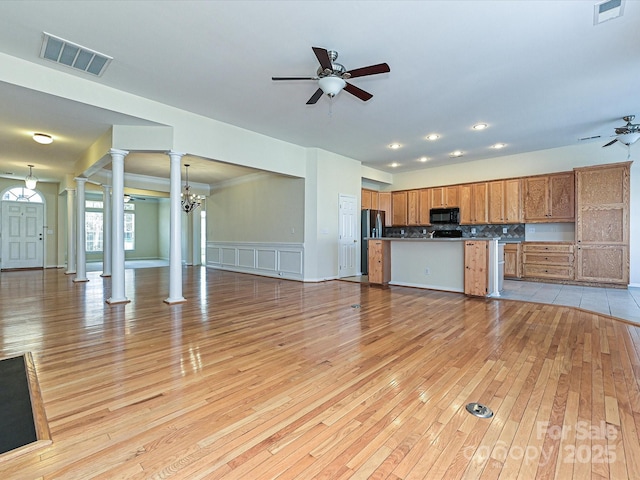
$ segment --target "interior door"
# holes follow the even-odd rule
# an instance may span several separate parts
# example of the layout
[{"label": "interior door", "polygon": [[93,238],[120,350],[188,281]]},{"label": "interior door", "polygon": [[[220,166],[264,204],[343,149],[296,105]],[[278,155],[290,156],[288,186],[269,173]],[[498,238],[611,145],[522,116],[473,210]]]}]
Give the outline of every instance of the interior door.
[{"label": "interior door", "polygon": [[341,194],[339,198],[339,216],[340,220],[339,233],[339,277],[355,276],[357,272],[358,242],[358,218],[357,201],[355,196],[345,195]]},{"label": "interior door", "polygon": [[37,203],[2,201],[2,261],[1,268],[5,269],[22,268],[42,268],[44,264],[44,241],[43,237],[44,231],[44,205]]}]

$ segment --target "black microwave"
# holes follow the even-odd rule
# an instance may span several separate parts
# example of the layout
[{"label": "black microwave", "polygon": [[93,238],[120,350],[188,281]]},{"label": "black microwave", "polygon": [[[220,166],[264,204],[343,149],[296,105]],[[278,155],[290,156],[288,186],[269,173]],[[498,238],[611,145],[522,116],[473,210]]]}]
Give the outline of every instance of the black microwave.
[{"label": "black microwave", "polygon": [[430,210],[430,224],[459,224],[460,221],[459,216],[459,208],[434,208]]}]

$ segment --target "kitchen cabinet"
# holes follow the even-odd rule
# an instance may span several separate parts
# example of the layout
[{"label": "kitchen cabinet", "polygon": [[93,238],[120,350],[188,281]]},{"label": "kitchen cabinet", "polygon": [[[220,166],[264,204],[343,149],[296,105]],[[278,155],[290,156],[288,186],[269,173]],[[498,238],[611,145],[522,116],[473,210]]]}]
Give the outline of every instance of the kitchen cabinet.
[{"label": "kitchen cabinet", "polygon": [[430,189],[422,189],[418,191],[419,214],[419,225],[430,225],[431,194]]},{"label": "kitchen cabinet", "polygon": [[482,241],[466,240],[464,247],[464,263],[465,267],[464,276],[464,293],[473,296],[486,296],[488,292],[489,253],[488,242]]},{"label": "kitchen cabinet", "polygon": [[390,262],[391,258],[390,242],[377,239],[368,240],[369,244],[368,253],[368,277],[369,283],[383,285],[388,284],[391,278],[391,266]]},{"label": "kitchen cabinet", "polygon": [[629,252],[630,162],[575,169],[576,189],[576,242],[577,246],[576,259],[576,279],[582,281],[627,285],[629,280]]},{"label": "kitchen cabinet", "polygon": [[521,247],[520,243],[506,243],[504,246],[504,278],[521,278],[521,263],[520,259],[521,255]]},{"label": "kitchen cabinet", "polygon": [[460,224],[488,224],[488,186],[487,182],[479,182],[481,183],[466,184],[459,186],[460,210]]},{"label": "kitchen cabinet", "polygon": [[569,281],[574,279],[574,244],[567,242],[522,242],[522,276],[525,278],[537,278],[544,279],[565,280]]},{"label": "kitchen cabinet", "polygon": [[407,225],[412,226],[420,225],[419,220],[419,190],[411,190],[407,192]]},{"label": "kitchen cabinet", "polygon": [[372,198],[371,193],[373,193],[369,190],[363,189],[361,191],[361,209],[371,209],[372,207]]},{"label": "kitchen cabinet", "polygon": [[361,209],[372,209],[376,210],[379,209],[379,192],[373,190],[365,189],[361,189]]},{"label": "kitchen cabinet", "polygon": [[392,226],[405,226],[408,224],[407,209],[408,208],[407,201],[408,196],[406,191],[393,191],[392,194]]},{"label": "kitchen cabinet", "polygon": [[574,205],[574,172],[564,172],[556,174],[528,177],[524,178],[524,222],[529,223],[558,222],[573,222],[575,218]]},{"label": "kitchen cabinet", "polygon": [[432,194],[431,199],[431,208],[460,207],[459,196],[459,185],[454,186],[436,187],[430,189]]},{"label": "kitchen cabinet", "polygon": [[378,192],[378,209],[385,212],[385,227],[389,227],[392,226],[392,210],[391,206],[392,202],[392,197],[391,192]]},{"label": "kitchen cabinet", "polygon": [[488,183],[488,222],[491,224],[505,224],[522,223],[521,181],[518,177],[514,179],[510,179],[494,181]]}]

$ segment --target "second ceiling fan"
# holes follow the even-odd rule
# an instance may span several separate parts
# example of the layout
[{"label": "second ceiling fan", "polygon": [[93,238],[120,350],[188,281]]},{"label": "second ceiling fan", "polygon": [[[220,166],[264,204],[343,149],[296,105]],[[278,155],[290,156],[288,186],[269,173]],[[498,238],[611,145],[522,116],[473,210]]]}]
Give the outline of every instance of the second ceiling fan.
[{"label": "second ceiling fan", "polygon": [[343,89],[349,93],[364,101],[368,101],[373,95],[365,91],[346,81],[348,79],[390,72],[388,64],[382,63],[347,71],[344,66],[336,62],[338,55],[337,51],[328,50],[318,47],[312,47],[320,65],[315,76],[309,77],[272,77],[272,80],[313,80],[317,81],[319,87],[307,102],[308,105],[316,103],[323,94],[333,97]]}]

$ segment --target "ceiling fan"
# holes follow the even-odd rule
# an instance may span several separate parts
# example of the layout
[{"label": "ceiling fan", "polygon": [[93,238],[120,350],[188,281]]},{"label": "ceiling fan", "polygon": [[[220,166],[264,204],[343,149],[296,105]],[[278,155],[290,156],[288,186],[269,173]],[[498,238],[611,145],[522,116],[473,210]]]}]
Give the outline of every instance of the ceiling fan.
[{"label": "ceiling fan", "polygon": [[317,81],[319,87],[307,102],[308,105],[315,104],[324,93],[330,97],[334,97],[343,89],[349,93],[364,101],[368,101],[373,95],[347,82],[348,79],[390,72],[388,64],[382,63],[347,71],[345,67],[336,61],[338,57],[338,52],[318,47],[312,47],[320,65],[316,72],[316,76],[308,77],[272,77],[273,81],[282,80],[313,80]]},{"label": "ceiling fan", "polygon": [[604,145],[603,144],[603,148],[609,146],[616,142],[619,142],[627,146],[629,146],[637,141],[640,137],[640,124],[631,124],[635,117],[634,115],[628,115],[622,118],[622,119],[628,123],[624,126],[615,128],[616,138]]}]

